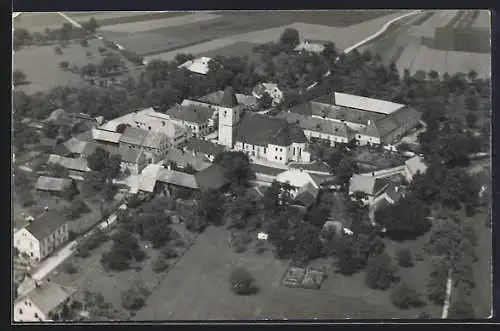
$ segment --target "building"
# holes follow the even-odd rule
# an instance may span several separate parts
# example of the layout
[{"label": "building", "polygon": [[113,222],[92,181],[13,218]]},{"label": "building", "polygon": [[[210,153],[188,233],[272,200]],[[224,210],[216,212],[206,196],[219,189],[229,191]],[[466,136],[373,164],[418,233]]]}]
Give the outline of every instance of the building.
[{"label": "building", "polygon": [[209,63],[212,59],[208,57],[201,57],[193,60],[189,60],[178,66],[178,68],[185,68],[190,71],[197,74],[206,75],[209,71]]},{"label": "building", "polygon": [[[228,99],[224,96],[230,92],[226,92],[234,89],[232,87],[228,87],[223,91],[221,90],[208,94],[196,100],[202,102],[215,106],[222,107],[234,107],[233,102],[228,103]],[[258,98],[253,95],[247,95],[235,93],[236,99],[236,104],[234,105],[239,105],[244,106],[250,109],[257,107],[258,102]]]},{"label": "building", "polygon": [[188,129],[191,135],[196,138],[203,138],[214,130],[214,118],[216,115],[216,110],[214,106],[201,102],[190,100],[185,100],[179,105],[177,105],[167,111],[167,114],[171,120],[173,122]]},{"label": "building", "polygon": [[48,281],[41,282],[33,281],[33,286],[31,290],[24,295],[20,296],[14,303],[14,322],[30,322],[51,321],[59,319],[55,315],[59,315],[65,305],[70,305],[74,294],[77,290]]},{"label": "building", "polygon": [[300,52],[316,53],[318,54],[322,52],[323,52],[324,48],[325,48],[324,43],[320,43],[312,42],[308,40],[305,40],[305,41],[301,43],[294,48],[295,51]]},{"label": "building", "polygon": [[320,191],[320,187],[323,182],[319,177],[304,171],[297,169],[291,169],[281,173],[276,176],[276,181],[283,184],[287,184],[291,186],[291,195],[295,202],[308,209],[316,202]]},{"label": "building", "polygon": [[44,176],[40,176],[37,180],[35,187],[36,190],[39,191],[54,193],[60,193],[66,189],[71,184],[71,180],[67,178],[59,178]]},{"label": "building", "polygon": [[272,105],[276,105],[282,102],[284,97],[283,91],[279,88],[277,84],[271,83],[263,83],[259,84],[253,89],[252,94],[256,99],[260,99],[264,94],[265,93],[269,94],[273,100]]},{"label": "building", "polygon": [[77,158],[71,158],[53,154],[51,154],[47,162],[49,164],[58,164],[65,168],[69,171],[70,177],[77,179],[81,179],[83,175],[87,172],[91,170],[88,166],[86,159],[81,157]]},{"label": "building", "polygon": [[404,177],[408,182],[412,181],[415,175],[419,173],[423,175],[427,170],[427,165],[423,162],[423,158],[418,156],[416,156],[412,158],[405,161]]},{"label": "building", "polygon": [[168,149],[169,145],[168,137],[164,134],[160,132],[154,132],[134,127],[127,127],[120,138],[119,145],[121,150],[127,149],[132,150],[143,151],[147,158],[147,163],[154,163],[158,162],[164,158]]},{"label": "building", "polygon": [[225,146],[210,142],[210,141],[195,139],[191,139],[184,148],[184,151],[187,152],[194,153],[195,156],[200,156],[207,159],[212,163],[214,159],[218,155],[225,151]]},{"label": "building", "polygon": [[299,105],[290,109],[290,112],[304,115],[344,124],[356,132],[354,136],[359,145],[375,144],[392,145],[397,143],[407,132],[417,126],[421,118],[421,114],[410,107],[397,103],[338,92],[335,92],[330,94],[316,99],[310,102]]},{"label": "building", "polygon": [[141,172],[148,164],[146,155],[142,149],[137,150],[139,149],[120,148],[121,162],[121,170],[124,171],[128,170],[132,174],[140,174]]},{"label": "building", "polygon": [[352,197],[358,192],[364,193],[366,196],[362,201],[366,204],[370,204],[377,198],[382,194],[383,194],[390,184],[388,180],[384,178],[377,178],[377,177],[365,174],[354,174],[350,180],[349,191],[349,195]]},{"label": "building", "polygon": [[14,235],[14,245],[21,253],[25,253],[32,259],[39,261],[45,258],[62,245],[68,241],[68,222],[64,215],[54,210],[48,210],[32,221],[25,227],[17,231]]},{"label": "building", "polygon": [[285,119],[289,124],[295,124],[303,130],[305,135],[309,140],[320,139],[329,141],[332,146],[341,143],[346,144],[355,139],[355,132],[345,124],[332,121],[326,121],[322,119],[291,112],[282,112],[276,117]]},{"label": "building", "polygon": [[201,171],[211,166],[211,163],[203,156],[193,152],[185,151],[178,149],[172,148],[167,151],[167,154],[165,160],[165,164],[175,164],[176,167],[182,169],[189,167],[192,167],[196,171]]}]

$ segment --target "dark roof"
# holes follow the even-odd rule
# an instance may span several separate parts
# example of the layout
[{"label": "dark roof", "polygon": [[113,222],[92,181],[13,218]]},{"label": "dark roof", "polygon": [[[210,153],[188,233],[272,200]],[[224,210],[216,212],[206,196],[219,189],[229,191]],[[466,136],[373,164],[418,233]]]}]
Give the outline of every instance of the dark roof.
[{"label": "dark roof", "polygon": [[224,91],[224,92],[221,104],[223,106],[231,108],[238,105],[238,103],[234,89],[230,86],[228,86]]},{"label": "dark roof", "polygon": [[273,176],[277,176],[279,174],[283,172],[283,169],[280,169],[269,167],[254,163],[250,163],[250,170],[254,172],[255,174],[259,173]]},{"label": "dark roof", "polygon": [[44,176],[40,176],[37,181],[35,185],[36,190],[47,191],[53,191],[55,192],[64,190],[71,182],[68,178],[59,178]]},{"label": "dark roof", "polygon": [[208,106],[197,104],[190,104],[186,105],[177,105],[167,111],[167,115],[174,119],[190,122],[197,123],[201,123],[199,124],[206,123],[212,116],[215,111]]},{"label": "dark roof", "polygon": [[216,164],[212,164],[211,166],[194,175],[197,183],[198,183],[198,187],[202,190],[206,191],[211,190],[218,190],[228,183],[227,177],[225,176],[225,172],[224,168]]},{"label": "dark roof", "polygon": [[392,132],[405,124],[411,123],[410,127],[415,127],[421,118],[421,113],[414,109],[409,107],[404,107],[392,113],[387,115],[380,119],[375,121],[372,125],[367,126],[364,133],[377,137],[384,138]]},{"label": "dark roof", "polygon": [[265,115],[249,113],[247,111],[244,115],[237,129],[236,140],[245,143],[253,145],[264,146],[271,144],[282,146],[289,146],[292,142],[301,143],[308,142],[302,130],[295,125],[286,123],[286,120],[270,117]]},{"label": "dark roof", "polygon": [[143,153],[142,148],[141,150],[126,148],[120,148],[119,150],[122,162],[131,163],[138,163],[138,162],[140,158]]},{"label": "dark roof", "polygon": [[120,138],[120,142],[136,145],[141,145],[148,133],[148,131],[139,128],[133,127],[127,127],[123,133]]},{"label": "dark roof", "polygon": [[385,191],[390,198],[395,202],[402,198],[402,190],[399,186],[392,184],[390,184],[388,188]]},{"label": "dark roof", "polygon": [[350,138],[351,131],[346,124],[324,119],[291,112],[282,112],[276,117],[282,118],[288,121],[288,123],[295,124],[304,130],[307,130],[341,137]]},{"label": "dark roof", "polygon": [[300,188],[295,200],[299,202],[304,206],[308,208],[314,204],[317,200],[318,195],[319,193],[319,189],[315,188],[311,183],[308,183],[301,188]]},{"label": "dark roof", "polygon": [[191,151],[197,153],[201,153],[215,156],[223,152],[224,150],[224,146],[205,140],[194,139],[190,139],[186,147],[186,150]]},{"label": "dark roof", "polygon": [[69,221],[59,212],[55,210],[50,210],[45,212],[40,216],[29,224],[27,225],[25,229],[30,232],[33,236],[39,240],[42,240]]}]

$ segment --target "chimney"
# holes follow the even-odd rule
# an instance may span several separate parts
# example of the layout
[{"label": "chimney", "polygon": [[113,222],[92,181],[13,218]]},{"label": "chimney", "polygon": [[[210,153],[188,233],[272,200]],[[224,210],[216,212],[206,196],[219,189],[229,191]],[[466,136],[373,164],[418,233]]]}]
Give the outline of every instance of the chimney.
[{"label": "chimney", "polygon": [[35,287],[39,288],[41,285],[42,284],[38,281],[35,281]]},{"label": "chimney", "polygon": [[372,177],[376,176],[375,175],[375,172],[372,172]]}]

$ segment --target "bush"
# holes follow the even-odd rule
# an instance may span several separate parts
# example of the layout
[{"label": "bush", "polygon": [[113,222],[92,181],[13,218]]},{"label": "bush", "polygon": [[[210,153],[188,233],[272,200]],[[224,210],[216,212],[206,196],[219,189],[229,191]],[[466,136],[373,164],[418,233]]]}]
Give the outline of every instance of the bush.
[{"label": "bush", "polygon": [[478,240],[477,235],[474,228],[472,224],[465,224],[463,227],[463,235],[473,246],[477,246]]},{"label": "bush", "polygon": [[400,282],[392,291],[390,297],[393,304],[397,307],[401,309],[406,309],[414,307],[420,307],[425,303],[421,299],[421,297],[408,283],[404,282]]},{"label": "bush", "polygon": [[397,251],[397,258],[399,266],[404,267],[411,267],[414,265],[413,260],[412,254],[410,250],[405,248],[404,248]]},{"label": "bush", "polygon": [[175,239],[174,242],[174,246],[177,247],[184,247],[186,243],[185,243],[184,239],[183,239],[179,237],[180,238]]},{"label": "bush", "polygon": [[459,298],[459,299],[453,302],[450,307],[448,318],[453,319],[471,319],[475,318],[475,315],[474,308],[470,303],[466,302],[463,298]]},{"label": "bush", "polygon": [[365,281],[367,286],[372,289],[377,289],[384,290],[390,287],[392,283],[396,280],[396,270],[394,266],[390,257],[385,253],[383,253],[378,255],[372,256],[368,259],[366,270]]},{"label": "bush", "polygon": [[122,293],[121,296],[122,307],[128,310],[138,310],[144,306],[147,295],[147,294],[138,289],[132,288]]},{"label": "bush", "polygon": [[255,293],[256,289],[254,277],[243,267],[240,267],[232,271],[230,278],[231,288],[234,294],[241,295],[247,295]]},{"label": "bush", "polygon": [[162,249],[160,254],[165,258],[168,259],[173,259],[178,257],[178,255],[177,251],[173,248],[169,246],[167,246]]},{"label": "bush", "polygon": [[85,245],[79,245],[76,250],[75,256],[81,258],[86,258],[90,256],[90,252],[89,248]]},{"label": "bush", "polygon": [[68,273],[69,274],[74,274],[78,272],[78,268],[71,262],[69,261],[63,264],[63,268],[64,272]]},{"label": "bush", "polygon": [[166,259],[163,255],[159,255],[157,259],[154,262],[152,266],[153,271],[157,273],[162,272],[168,269],[169,265]]}]

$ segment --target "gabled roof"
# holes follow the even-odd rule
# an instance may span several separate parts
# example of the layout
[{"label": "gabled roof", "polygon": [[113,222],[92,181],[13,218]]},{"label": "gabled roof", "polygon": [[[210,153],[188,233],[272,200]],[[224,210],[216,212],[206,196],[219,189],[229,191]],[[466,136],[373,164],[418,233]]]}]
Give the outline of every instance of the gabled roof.
[{"label": "gabled roof", "polygon": [[412,108],[408,107],[404,107],[382,118],[367,126],[363,132],[364,134],[384,139],[390,133],[404,125],[411,124],[411,126],[415,126],[419,122],[421,118],[421,113]]},{"label": "gabled roof", "polygon": [[121,136],[119,141],[122,143],[130,144],[150,148],[156,148],[154,149],[160,148],[162,140],[166,137],[163,133],[157,132],[153,132],[134,127],[127,127],[123,134]]},{"label": "gabled roof", "polygon": [[209,72],[209,69],[208,64],[211,60],[211,58],[205,57],[201,57],[196,59],[187,61],[177,67],[180,68],[185,68],[190,71],[193,72],[205,75]]},{"label": "gabled roof", "polygon": [[54,148],[54,152],[57,154],[63,155],[74,154],[81,154],[83,151],[87,143],[86,141],[82,141],[74,137],[73,137],[63,143],[59,144]]},{"label": "gabled roof", "polygon": [[310,183],[313,187],[318,188],[319,186],[309,173],[294,169],[292,170],[288,170],[281,173],[276,176],[276,180],[281,183],[285,183],[287,182],[292,186],[296,188],[300,188]]},{"label": "gabled roof", "polygon": [[195,139],[191,139],[188,143],[186,147],[185,147],[187,151],[215,156],[223,152],[224,150],[224,146],[205,140]]},{"label": "gabled roof", "polygon": [[51,191],[61,191],[65,189],[71,182],[69,179],[65,178],[59,178],[44,176],[40,176],[37,181],[35,185],[36,190]]},{"label": "gabled roof", "polygon": [[428,168],[426,164],[424,163],[422,158],[418,156],[416,156],[412,158],[405,161],[405,163],[406,167],[412,175],[417,174],[415,173],[419,172],[422,174],[424,174]]},{"label": "gabled roof", "polygon": [[172,149],[168,149],[167,154],[165,160],[176,163],[179,167],[186,167],[189,163],[196,171],[200,171],[209,167],[212,164],[203,158],[195,156],[191,153],[187,152],[183,152],[182,150],[174,148],[170,148]]},{"label": "gabled roof", "polygon": [[289,124],[283,119],[275,118],[264,115],[251,113],[246,112],[243,117],[243,118],[237,128],[236,141],[253,145],[264,146],[271,144],[281,146],[288,146],[292,144],[292,142],[299,143],[305,143],[307,140],[302,130],[295,125]]},{"label": "gabled roof", "polygon": [[[49,281],[43,281],[39,286],[34,288],[27,293],[25,297],[29,298],[38,309],[45,315],[47,315],[59,307],[62,303],[77,291],[74,289],[62,286]],[[23,296],[19,301],[23,300],[24,298]]]},{"label": "gabled roof", "polygon": [[162,168],[159,172],[157,178],[158,181],[169,184],[193,189],[198,189],[198,185],[194,175],[178,171]]},{"label": "gabled roof", "polygon": [[356,109],[383,114],[385,115],[390,114],[404,107],[404,105],[384,100],[377,99],[344,93],[336,92],[332,92],[334,93],[327,96],[328,100],[333,101],[335,105],[348,108]]},{"label": "gabled roof", "polygon": [[389,184],[385,178],[378,178],[368,175],[353,174],[350,180],[349,190],[351,193],[358,192],[363,192],[369,195],[373,195],[377,193]]},{"label": "gabled roof", "polygon": [[305,51],[313,53],[320,53],[324,50],[325,46],[323,44],[317,43],[311,43],[306,41],[301,43],[294,48],[295,51]]},{"label": "gabled roof", "polygon": [[319,188],[315,186],[311,183],[307,183],[304,185],[299,189],[295,198],[295,200],[299,202],[304,206],[308,208],[316,202],[319,194]]},{"label": "gabled roof", "polygon": [[195,173],[195,178],[198,186],[201,190],[205,191],[214,190],[219,190],[228,183],[227,177],[225,175],[225,170],[220,165],[216,164],[212,164],[211,166],[196,174]]},{"label": "gabled roof", "polygon": [[121,159],[122,162],[131,163],[135,163],[135,164],[139,163],[139,162],[141,158],[145,158],[145,155],[142,149],[138,150],[137,149],[123,148],[119,148]]},{"label": "gabled roof", "polygon": [[83,172],[90,171],[90,168],[88,166],[86,159],[82,158],[69,158],[53,154],[52,153],[49,157],[47,164],[51,164],[49,163],[59,164],[65,168],[71,170],[81,171]]},{"label": "gabled roof", "polygon": [[120,140],[121,134],[116,132],[108,131],[94,128],[93,130],[92,128],[92,135],[94,140],[100,141],[109,142],[117,144]]},{"label": "gabled roof", "polygon": [[142,172],[140,177],[139,190],[150,193],[153,192],[155,187],[158,176],[160,172],[163,168],[162,166],[155,164],[149,164]]},{"label": "gabled roof", "polygon": [[167,111],[167,114],[173,119],[200,124],[207,123],[214,113],[214,109],[210,109],[212,108],[207,105],[199,104],[193,104],[188,102],[184,102],[180,105],[177,105]]},{"label": "gabled roof", "polygon": [[27,225],[25,228],[28,231],[38,240],[42,240],[68,222],[65,216],[59,212],[55,210],[50,210],[45,212],[36,219]]},{"label": "gabled roof", "polygon": [[344,124],[327,120],[312,117],[296,113],[288,112],[282,112],[276,117],[285,119],[289,124],[295,124],[304,130],[306,130],[342,137],[349,138],[351,134],[351,130]]},{"label": "gabled roof", "polygon": [[[226,107],[223,100],[224,96],[224,91],[220,90],[215,92],[208,94],[198,99],[197,101],[213,105]],[[251,107],[257,105],[257,99],[255,96],[235,93],[238,105],[242,105]]]}]

